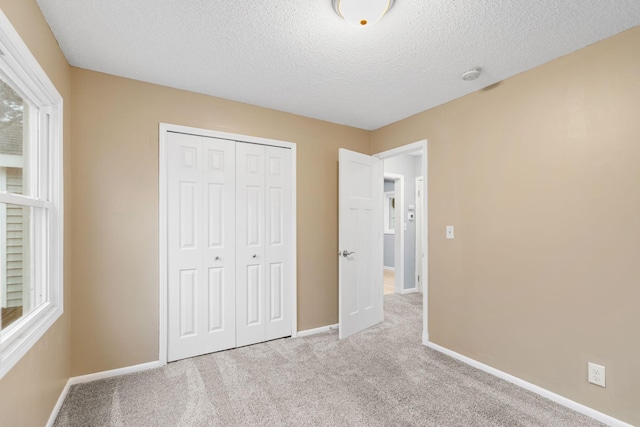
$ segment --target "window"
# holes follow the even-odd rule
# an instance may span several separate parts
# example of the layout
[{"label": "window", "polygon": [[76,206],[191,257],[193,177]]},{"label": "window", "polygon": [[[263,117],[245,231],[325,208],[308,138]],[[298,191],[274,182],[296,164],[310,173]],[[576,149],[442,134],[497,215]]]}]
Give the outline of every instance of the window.
[{"label": "window", "polygon": [[62,101],[61,97],[4,15],[0,11],[0,311],[0,378],[10,370],[62,313]]},{"label": "window", "polygon": [[385,226],[384,233],[387,234],[395,234],[395,194],[394,190],[389,192],[385,192],[384,203],[384,228]]}]

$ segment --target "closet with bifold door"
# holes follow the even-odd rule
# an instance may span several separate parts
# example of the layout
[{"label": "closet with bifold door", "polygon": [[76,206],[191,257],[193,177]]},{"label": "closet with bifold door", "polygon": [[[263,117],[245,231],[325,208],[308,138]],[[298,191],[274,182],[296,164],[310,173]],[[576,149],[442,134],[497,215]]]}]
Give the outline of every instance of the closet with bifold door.
[{"label": "closet with bifold door", "polygon": [[294,258],[291,245],[292,162],[290,149],[279,147],[171,132],[167,132],[167,196],[168,314],[168,362],[292,335],[291,263]]}]

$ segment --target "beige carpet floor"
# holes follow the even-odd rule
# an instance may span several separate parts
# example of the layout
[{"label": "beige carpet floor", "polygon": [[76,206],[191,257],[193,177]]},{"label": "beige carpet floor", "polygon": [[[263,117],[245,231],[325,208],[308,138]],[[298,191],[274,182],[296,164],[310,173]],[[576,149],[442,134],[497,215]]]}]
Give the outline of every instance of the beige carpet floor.
[{"label": "beige carpet floor", "polygon": [[336,331],[297,339],[283,339],[180,361],[149,371],[73,386],[56,420],[55,426],[422,426],[598,426],[602,424],[421,345],[421,294],[397,295],[385,295],[385,322],[345,340],[338,340]]}]

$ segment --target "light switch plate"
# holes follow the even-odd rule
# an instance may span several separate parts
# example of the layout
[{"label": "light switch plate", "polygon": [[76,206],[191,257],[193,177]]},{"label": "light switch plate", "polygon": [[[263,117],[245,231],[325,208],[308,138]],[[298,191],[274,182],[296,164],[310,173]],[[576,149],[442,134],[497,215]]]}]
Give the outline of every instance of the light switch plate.
[{"label": "light switch plate", "polygon": [[449,239],[454,239],[454,226],[446,226],[446,238]]}]

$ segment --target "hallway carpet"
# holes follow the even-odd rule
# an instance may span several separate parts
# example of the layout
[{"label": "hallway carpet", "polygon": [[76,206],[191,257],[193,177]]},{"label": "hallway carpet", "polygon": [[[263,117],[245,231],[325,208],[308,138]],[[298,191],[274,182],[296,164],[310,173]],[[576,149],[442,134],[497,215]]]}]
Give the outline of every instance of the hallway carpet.
[{"label": "hallway carpet", "polygon": [[385,295],[385,322],[345,340],[339,340],[335,331],[297,339],[283,339],[180,361],[153,370],[72,386],[54,426],[380,426],[600,426],[598,422],[421,345],[422,319],[422,294]]}]

